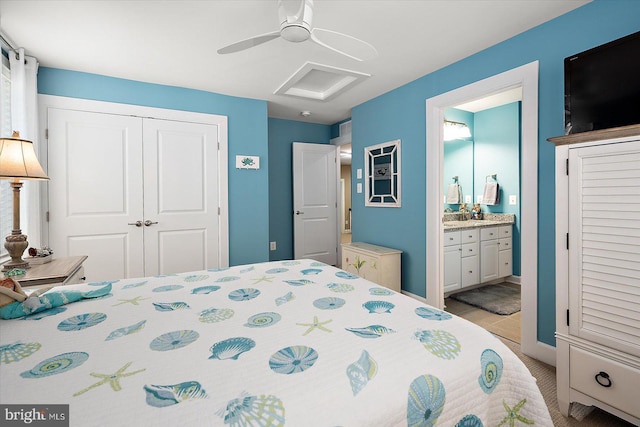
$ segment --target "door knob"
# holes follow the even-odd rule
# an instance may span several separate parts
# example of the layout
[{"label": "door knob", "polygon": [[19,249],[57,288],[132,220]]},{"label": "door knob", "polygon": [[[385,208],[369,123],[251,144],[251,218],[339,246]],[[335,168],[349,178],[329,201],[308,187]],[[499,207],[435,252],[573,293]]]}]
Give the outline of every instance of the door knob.
[{"label": "door knob", "polygon": [[135,225],[137,227],[141,227],[142,225],[142,221],[139,220],[133,223],[128,223],[128,225]]},{"label": "door knob", "polygon": [[149,226],[153,225],[154,224],[158,224],[158,222],[153,222],[150,220],[146,220],[144,223],[144,225],[148,227]]},{"label": "door knob", "polygon": [[305,213],[303,212],[298,210],[298,211],[295,212],[296,215],[300,215]]}]

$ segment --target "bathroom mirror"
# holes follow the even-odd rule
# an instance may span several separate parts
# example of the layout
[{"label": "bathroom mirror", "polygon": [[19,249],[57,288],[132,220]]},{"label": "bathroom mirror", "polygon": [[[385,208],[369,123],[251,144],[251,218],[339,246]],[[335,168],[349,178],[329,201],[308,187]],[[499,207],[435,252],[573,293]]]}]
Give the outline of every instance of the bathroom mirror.
[{"label": "bathroom mirror", "polygon": [[375,145],[365,148],[365,206],[394,207],[401,207],[401,166],[400,139]]}]

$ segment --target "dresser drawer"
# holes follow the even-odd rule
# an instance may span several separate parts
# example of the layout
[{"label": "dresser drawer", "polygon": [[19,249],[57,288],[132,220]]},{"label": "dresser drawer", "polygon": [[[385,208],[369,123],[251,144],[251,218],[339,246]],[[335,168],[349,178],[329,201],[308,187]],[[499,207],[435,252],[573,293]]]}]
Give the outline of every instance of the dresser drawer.
[{"label": "dresser drawer", "polygon": [[[570,347],[570,387],[589,396],[636,417],[640,417],[640,405],[638,405],[638,384],[640,384],[640,371],[624,364],[596,355],[575,347]],[[598,379],[603,385],[612,384],[609,388],[598,383]],[[608,380],[604,377],[608,374]]]}]

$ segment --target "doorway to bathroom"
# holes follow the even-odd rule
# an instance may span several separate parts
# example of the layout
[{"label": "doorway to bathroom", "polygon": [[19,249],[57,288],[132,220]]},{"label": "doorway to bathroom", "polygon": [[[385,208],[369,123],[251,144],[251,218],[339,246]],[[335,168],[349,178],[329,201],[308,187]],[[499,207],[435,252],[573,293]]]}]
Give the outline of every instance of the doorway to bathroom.
[{"label": "doorway to bathroom", "polygon": [[[518,86],[483,98],[448,108],[444,111],[443,136],[444,152],[443,165],[444,217],[446,226],[452,220],[467,220],[470,225],[479,224],[508,215],[509,237],[496,242],[491,240],[480,242],[479,236],[461,247],[462,253],[449,246],[445,247],[445,310],[476,323],[493,333],[516,342],[521,343],[520,246],[520,151],[522,86]],[[491,266],[496,265],[502,269],[504,264],[506,270],[498,276]],[[476,236],[477,231],[464,230],[465,237]],[[493,257],[499,254],[501,258]]]},{"label": "doorway to bathroom", "polygon": [[538,289],[537,268],[538,233],[537,229],[538,219],[537,189],[538,181],[538,61],[533,62],[426,100],[426,116],[427,130],[426,147],[427,161],[426,194],[427,205],[426,209],[427,259],[427,303],[444,309],[443,268],[444,227],[442,222],[443,202],[444,193],[443,170],[444,145],[443,140],[443,124],[446,109],[518,87],[522,87],[521,160],[521,275],[522,309],[521,313],[522,325],[522,352],[548,364],[555,364],[555,350],[537,340],[537,293]]}]

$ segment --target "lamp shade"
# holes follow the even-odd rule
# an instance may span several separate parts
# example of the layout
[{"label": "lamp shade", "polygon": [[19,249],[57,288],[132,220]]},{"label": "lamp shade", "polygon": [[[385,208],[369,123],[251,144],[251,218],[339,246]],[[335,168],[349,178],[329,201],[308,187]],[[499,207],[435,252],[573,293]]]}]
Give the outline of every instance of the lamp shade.
[{"label": "lamp shade", "polygon": [[33,143],[30,141],[19,138],[19,133],[14,131],[12,138],[0,138],[0,179],[25,179],[44,180],[49,179],[42,168],[36,156]]}]

